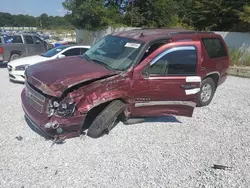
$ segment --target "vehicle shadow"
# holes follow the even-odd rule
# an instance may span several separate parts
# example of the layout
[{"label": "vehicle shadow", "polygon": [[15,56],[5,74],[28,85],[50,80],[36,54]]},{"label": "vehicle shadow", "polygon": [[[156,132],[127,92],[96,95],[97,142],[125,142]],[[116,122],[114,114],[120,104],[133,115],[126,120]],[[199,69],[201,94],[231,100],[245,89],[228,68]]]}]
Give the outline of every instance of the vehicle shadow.
[{"label": "vehicle shadow", "polygon": [[[164,122],[169,123],[167,122],[174,123],[182,123],[182,122],[178,120],[175,116],[161,116],[157,117],[146,117],[144,122],[141,123],[155,123]],[[51,138],[45,134],[42,130],[35,126],[33,122],[25,115],[24,114],[24,118],[26,122],[30,129],[42,137],[46,140],[52,140],[52,138]],[[88,122],[82,127],[82,134],[86,134],[85,132],[89,127],[91,123],[91,122],[92,121]],[[105,132],[99,137],[102,137],[107,134],[110,134]],[[120,121],[119,120],[113,128],[119,123],[123,123]],[[135,123],[138,124],[142,124],[140,123]],[[130,125],[131,126],[134,124]],[[61,143],[62,144],[65,142]]]},{"label": "vehicle shadow", "polygon": [[151,123],[149,122],[155,123],[159,122],[160,123],[165,123],[163,122],[169,123],[167,122],[172,123],[182,123],[182,122],[178,120],[175,116],[161,116],[157,117],[149,117],[145,118],[145,122]]}]

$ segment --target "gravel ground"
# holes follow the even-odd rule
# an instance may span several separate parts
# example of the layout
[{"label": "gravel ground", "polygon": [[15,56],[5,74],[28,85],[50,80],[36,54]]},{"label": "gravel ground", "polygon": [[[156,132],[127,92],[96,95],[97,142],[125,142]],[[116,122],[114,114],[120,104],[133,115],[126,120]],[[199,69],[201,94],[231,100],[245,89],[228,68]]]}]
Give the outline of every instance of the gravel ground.
[{"label": "gravel ground", "polygon": [[[196,109],[193,118],[175,117],[152,119],[145,123],[127,126],[120,124],[107,136],[97,139],[92,139],[85,136],[68,140],[65,144],[51,146],[51,141],[46,141],[27,126],[24,119],[20,101],[20,92],[24,85],[9,83],[6,68],[0,68],[1,116],[0,133],[0,188],[18,188],[75,187],[89,187],[114,188],[127,187],[131,188],[138,187],[168,187],[173,188],[177,187],[186,188],[200,187],[205,188],[223,187],[227,188],[234,187],[250,187],[250,128],[249,124],[250,100],[250,79],[231,77],[219,88],[211,105],[207,107]],[[216,170],[210,167],[215,164],[225,165],[233,168],[230,170]],[[17,140],[18,135],[21,139]]]}]

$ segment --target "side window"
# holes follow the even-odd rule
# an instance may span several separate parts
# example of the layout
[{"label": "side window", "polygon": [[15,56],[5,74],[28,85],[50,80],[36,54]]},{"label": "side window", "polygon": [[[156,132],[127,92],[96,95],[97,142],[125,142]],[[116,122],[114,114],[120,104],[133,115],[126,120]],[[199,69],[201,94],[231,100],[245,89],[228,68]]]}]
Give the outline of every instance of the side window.
[{"label": "side window", "polygon": [[21,36],[17,35],[18,36],[8,37],[8,42],[13,43],[23,43],[22,38]]},{"label": "side window", "polygon": [[171,48],[165,51],[159,55],[150,63],[150,67],[147,70],[150,76],[157,76],[161,75],[165,76],[170,75],[174,76],[189,75],[196,75],[197,57],[197,51],[195,47],[193,46],[182,46],[184,47],[179,47]]},{"label": "side window", "polygon": [[32,36],[24,36],[24,41],[25,39],[26,44],[34,44],[34,42]]},{"label": "side window", "polygon": [[227,54],[224,46],[222,42],[219,38],[205,38],[203,39],[202,40],[204,45],[210,58],[216,58],[223,57],[227,56]]},{"label": "side window", "polygon": [[63,54],[66,56],[73,56],[80,55],[80,48],[72,48],[74,49],[70,49],[64,52]]},{"label": "side window", "polygon": [[89,49],[87,48],[80,48],[81,52],[80,54],[82,55]]},{"label": "side window", "polygon": [[42,44],[42,40],[36,36],[34,36],[35,45],[36,44]]}]

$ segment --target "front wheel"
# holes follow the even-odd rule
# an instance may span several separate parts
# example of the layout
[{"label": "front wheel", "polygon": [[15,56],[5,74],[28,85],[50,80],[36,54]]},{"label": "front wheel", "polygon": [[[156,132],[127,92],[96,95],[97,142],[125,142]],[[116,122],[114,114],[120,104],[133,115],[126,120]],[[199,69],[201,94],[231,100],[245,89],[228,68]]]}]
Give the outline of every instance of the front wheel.
[{"label": "front wheel", "polygon": [[119,121],[119,118],[123,111],[125,110],[126,106],[122,101],[118,100],[114,100],[96,117],[90,126],[87,133],[88,136],[93,138],[97,138],[101,136],[106,133],[107,133],[115,127]]},{"label": "front wheel", "polygon": [[216,87],[214,82],[212,78],[208,78],[204,79],[201,83],[201,89],[198,95],[198,97],[197,106],[200,107],[209,105],[213,98],[215,91]]}]

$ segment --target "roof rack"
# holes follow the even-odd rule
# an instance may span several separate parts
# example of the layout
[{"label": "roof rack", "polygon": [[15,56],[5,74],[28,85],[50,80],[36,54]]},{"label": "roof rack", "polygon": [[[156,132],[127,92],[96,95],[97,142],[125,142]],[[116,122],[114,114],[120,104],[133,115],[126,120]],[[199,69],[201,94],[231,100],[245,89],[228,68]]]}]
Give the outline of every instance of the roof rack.
[{"label": "roof rack", "polygon": [[180,34],[200,34],[204,33],[209,34],[214,34],[214,32],[206,31],[180,31],[176,32],[170,32],[169,35]]},{"label": "roof rack", "polygon": [[[196,34],[205,33],[214,34],[214,32],[208,31],[199,31],[184,29],[178,29],[170,28],[169,31],[174,30],[180,30],[178,31],[169,32],[168,34],[172,35],[173,34]],[[151,30],[155,29],[159,30],[160,29],[164,30],[165,29],[169,29],[167,28],[135,28],[131,30]]]}]

